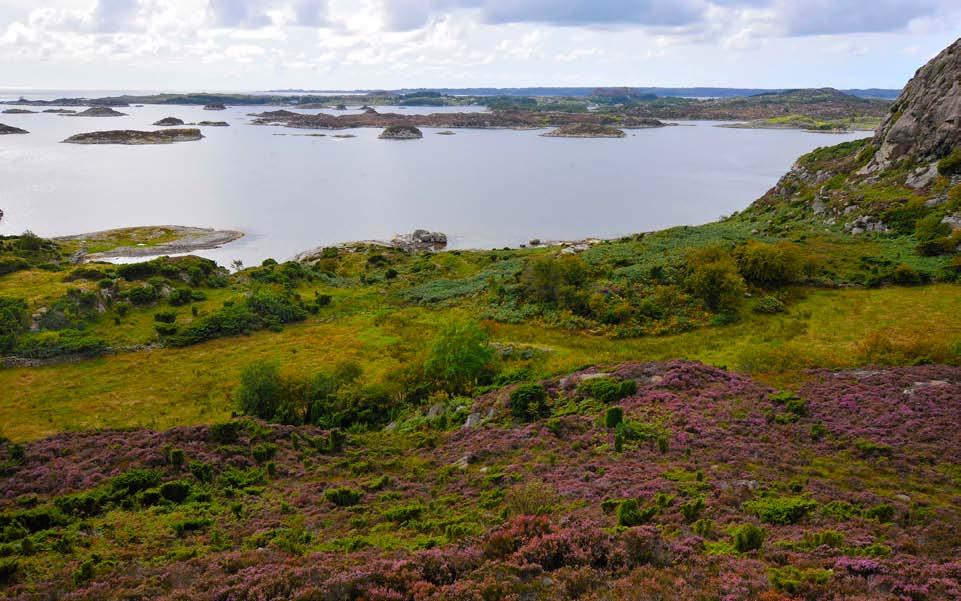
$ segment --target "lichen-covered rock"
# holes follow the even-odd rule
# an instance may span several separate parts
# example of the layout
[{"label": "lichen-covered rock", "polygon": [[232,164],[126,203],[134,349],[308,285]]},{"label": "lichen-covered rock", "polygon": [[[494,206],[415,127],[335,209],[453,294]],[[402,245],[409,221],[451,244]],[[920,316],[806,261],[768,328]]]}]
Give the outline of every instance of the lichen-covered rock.
[{"label": "lichen-covered rock", "polygon": [[936,160],[946,155],[961,144],[961,39],[959,39],[918,71],[891,108],[891,113],[876,134],[874,141],[877,151],[871,162],[864,168],[863,173],[872,173],[889,168],[905,156],[924,161]]}]

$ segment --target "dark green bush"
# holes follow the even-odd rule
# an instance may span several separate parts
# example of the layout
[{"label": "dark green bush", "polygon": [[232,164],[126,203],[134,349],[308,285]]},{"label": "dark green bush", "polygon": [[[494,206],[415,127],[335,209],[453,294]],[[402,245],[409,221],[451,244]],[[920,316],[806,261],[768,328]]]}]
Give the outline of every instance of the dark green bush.
[{"label": "dark green bush", "polygon": [[686,502],[681,505],[681,512],[686,522],[691,523],[698,519],[705,506],[705,502],[703,497],[696,497]]},{"label": "dark green bush", "polygon": [[494,352],[490,345],[488,333],[477,323],[470,321],[451,322],[444,326],[432,344],[428,357],[424,365],[425,374],[434,381],[439,389],[455,394],[465,393],[486,378],[490,378],[493,374]]},{"label": "dark green bush", "polygon": [[173,503],[183,503],[190,495],[192,490],[192,486],[190,482],[185,480],[174,481],[166,482],[159,487],[159,493],[162,498]]},{"label": "dark green bush", "polygon": [[731,536],[733,545],[738,552],[742,553],[760,549],[763,544],[766,534],[765,530],[758,526],[751,524],[745,524],[734,528],[731,532]]},{"label": "dark green bush", "polygon": [[240,433],[245,425],[241,422],[235,421],[230,421],[217,424],[214,424],[209,427],[209,434],[211,439],[215,442],[222,444],[231,444],[238,441]]},{"label": "dark green bush", "polygon": [[14,349],[19,338],[27,329],[29,324],[28,307],[24,300],[17,298],[0,297],[0,353],[5,353]]},{"label": "dark green bush", "polygon": [[110,482],[111,496],[118,499],[131,497],[137,493],[148,489],[157,486],[161,478],[161,473],[155,470],[143,469],[134,469],[114,477]]},{"label": "dark green bush", "polygon": [[958,175],[961,174],[961,147],[956,147],[952,152],[938,162],[938,170],[941,175],[948,176]]},{"label": "dark green bush", "polygon": [[604,421],[605,427],[609,429],[615,428],[623,422],[624,410],[620,407],[611,407],[606,410]]},{"label": "dark green bush", "polygon": [[221,337],[247,334],[262,327],[262,322],[259,317],[245,306],[239,305],[229,305],[208,316],[195,321],[181,330],[167,342],[174,346],[186,346],[203,342]]},{"label": "dark green bush", "polygon": [[363,496],[363,492],[345,487],[325,489],[324,495],[327,500],[337,506],[342,507],[346,507],[356,505]]},{"label": "dark green bush", "polygon": [[802,262],[799,249],[796,245],[785,242],[770,244],[754,241],[749,241],[736,249],[734,255],[739,273],[749,282],[762,286],[775,286],[787,284],[795,281],[800,277],[802,269]]},{"label": "dark green bush", "polygon": [[132,288],[125,292],[124,296],[132,303],[135,305],[145,305],[154,303],[160,298],[156,288],[150,285],[144,285]]},{"label": "dark green bush", "polygon": [[785,313],[787,310],[786,306],[779,300],[772,296],[762,296],[754,305],[753,310],[755,313],[764,314],[774,314]]},{"label": "dark green bush", "polygon": [[19,566],[17,559],[0,559],[0,585],[9,585],[15,582]]},{"label": "dark green bush", "polygon": [[632,380],[620,380],[613,378],[590,378],[582,381],[578,387],[579,392],[588,397],[606,403],[613,403],[636,393],[637,389],[636,381]]},{"label": "dark green bush", "polygon": [[188,468],[191,473],[199,482],[206,483],[211,483],[213,480],[213,472],[212,467],[210,464],[197,460],[193,460],[189,463]]},{"label": "dark green bush", "polygon": [[30,268],[30,263],[24,259],[19,257],[0,257],[0,276],[6,275],[15,272],[25,270]]},{"label": "dark green bush", "polygon": [[182,536],[187,533],[194,532],[206,529],[213,524],[212,520],[210,518],[200,517],[191,517],[173,523],[172,527],[177,536]]},{"label": "dark green bush", "polygon": [[542,385],[533,383],[519,385],[511,394],[509,402],[512,415],[519,420],[530,422],[546,416],[549,411],[547,403],[547,391]]},{"label": "dark green bush", "polygon": [[904,264],[897,265],[892,274],[892,279],[895,284],[905,286],[909,286],[921,284],[923,282],[922,277],[915,269],[908,265]]},{"label": "dark green bush", "polygon": [[616,512],[617,522],[619,526],[628,527],[633,527],[648,523],[656,514],[658,510],[656,505],[641,509],[636,499],[629,499],[621,502],[618,506]]},{"label": "dark green bush", "polygon": [[255,416],[265,420],[273,419],[282,398],[284,384],[277,364],[273,362],[259,362],[246,366],[241,373],[240,384],[236,396],[241,409],[245,414]]},{"label": "dark green bush", "polygon": [[252,452],[252,457],[259,462],[267,461],[274,458],[278,451],[278,446],[273,443],[262,443],[253,447]]},{"label": "dark green bush", "polygon": [[102,353],[107,350],[107,345],[103,340],[85,332],[71,329],[67,329],[57,332],[45,332],[22,337],[14,350],[15,355],[30,358],[42,359],[60,356],[82,354],[93,355]]},{"label": "dark green bush", "polygon": [[686,272],[685,285],[690,293],[702,300],[707,308],[713,312],[735,314],[743,302],[745,287],[744,281],[733,259],[727,251],[719,247],[708,247],[689,252],[686,258]]},{"label": "dark green bush", "polygon": [[769,575],[770,580],[775,589],[792,595],[805,594],[810,595],[831,581],[832,571],[823,569],[810,568],[800,569],[789,565],[781,568],[769,568]]},{"label": "dark green bush", "polygon": [[869,508],[864,511],[864,516],[869,519],[873,519],[883,523],[889,523],[893,521],[895,516],[895,508],[888,504],[882,504]]}]

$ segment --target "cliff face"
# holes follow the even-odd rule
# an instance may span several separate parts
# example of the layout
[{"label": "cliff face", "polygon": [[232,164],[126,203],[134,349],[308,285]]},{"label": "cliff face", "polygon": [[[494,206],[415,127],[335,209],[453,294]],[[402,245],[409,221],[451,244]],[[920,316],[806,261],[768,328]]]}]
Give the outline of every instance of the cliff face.
[{"label": "cliff face", "polygon": [[904,157],[929,162],[939,159],[950,153],[952,149],[961,145],[961,39],[959,39],[919,70],[906,87],[891,109],[891,113],[878,131],[874,140],[877,152],[865,169],[865,173],[874,173],[888,168]]}]

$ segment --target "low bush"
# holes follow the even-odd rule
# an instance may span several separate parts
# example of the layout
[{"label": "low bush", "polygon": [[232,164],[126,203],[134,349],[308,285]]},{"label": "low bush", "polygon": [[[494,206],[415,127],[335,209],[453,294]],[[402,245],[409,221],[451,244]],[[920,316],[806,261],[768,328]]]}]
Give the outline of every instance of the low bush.
[{"label": "low bush", "polygon": [[751,524],[744,524],[731,529],[731,537],[734,548],[740,553],[744,553],[760,549],[765,539],[766,535],[764,528]]},{"label": "low bush", "polygon": [[611,407],[606,410],[604,420],[604,424],[606,428],[611,429],[615,428],[623,422],[624,412],[622,407]]},{"label": "low bush", "polygon": [[590,398],[606,403],[613,403],[636,393],[637,389],[636,381],[632,380],[621,380],[613,378],[591,378],[582,381],[578,387],[578,391],[582,394]]},{"label": "low bush", "polygon": [[617,524],[624,527],[633,527],[648,523],[658,512],[657,506],[652,506],[645,508],[641,508],[636,500],[632,499],[621,501],[616,510]]},{"label": "low bush", "polygon": [[529,383],[520,385],[512,391],[509,402],[512,415],[519,420],[530,422],[544,417],[548,414],[547,397],[547,391],[541,384]]},{"label": "low bush", "polygon": [[769,578],[772,585],[779,591],[792,595],[804,595],[816,592],[816,587],[823,586],[830,582],[833,574],[830,570],[811,568],[800,569],[789,565],[781,568],[769,568]]},{"label": "low bush", "polygon": [[0,297],[0,353],[5,353],[14,349],[20,336],[27,330],[29,324],[28,307],[24,300],[17,298]]},{"label": "low bush", "polygon": [[743,510],[757,516],[764,522],[777,525],[795,524],[799,522],[817,507],[817,503],[809,498],[795,496],[793,497],[765,497],[744,503]]},{"label": "low bush", "polygon": [[363,496],[364,492],[345,487],[329,488],[324,491],[325,498],[330,502],[339,507],[349,507],[357,504]]},{"label": "low bush", "polygon": [[754,241],[750,241],[735,250],[734,255],[738,270],[745,280],[760,286],[779,286],[793,282],[800,278],[802,264],[799,248],[794,244],[783,242],[772,244]]}]

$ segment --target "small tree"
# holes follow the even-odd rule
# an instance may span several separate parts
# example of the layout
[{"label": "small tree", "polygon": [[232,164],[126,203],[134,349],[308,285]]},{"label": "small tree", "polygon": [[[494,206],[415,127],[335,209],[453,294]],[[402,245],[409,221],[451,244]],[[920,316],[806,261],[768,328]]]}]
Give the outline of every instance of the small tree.
[{"label": "small tree", "polygon": [[490,346],[487,332],[475,322],[452,322],[443,328],[433,344],[425,364],[425,371],[441,389],[454,394],[466,393],[486,374],[490,373],[494,359],[494,352]]},{"label": "small tree", "polygon": [[710,247],[692,252],[687,258],[687,276],[685,282],[687,288],[692,294],[701,299],[711,311],[731,314],[736,313],[742,302],[745,291],[744,281],[740,274],[734,261],[728,252],[718,247]]},{"label": "small tree", "polygon": [[241,410],[246,414],[251,415],[267,420],[273,419],[281,401],[284,385],[278,364],[271,362],[261,361],[247,366],[242,372],[237,397]]},{"label": "small tree", "polygon": [[748,281],[761,286],[777,286],[790,283],[798,279],[802,270],[802,263],[798,247],[793,244],[785,242],[770,244],[755,241],[751,241],[738,248],[735,252],[735,258],[739,272]]}]

